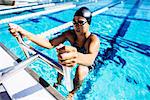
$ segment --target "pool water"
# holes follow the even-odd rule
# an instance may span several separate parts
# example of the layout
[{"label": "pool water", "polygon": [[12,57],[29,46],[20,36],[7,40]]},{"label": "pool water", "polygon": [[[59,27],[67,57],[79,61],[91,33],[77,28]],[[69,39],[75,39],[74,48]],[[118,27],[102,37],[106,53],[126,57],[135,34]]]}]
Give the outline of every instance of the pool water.
[{"label": "pool water", "polygon": [[[95,64],[96,65],[94,70],[92,70],[86,78],[81,87],[77,92],[74,97],[75,100],[118,100],[122,99],[129,100],[150,100],[150,37],[150,29],[149,31],[150,23],[150,11],[149,13],[150,5],[150,0],[126,0],[126,2],[117,5],[111,8],[105,12],[101,14],[97,15],[92,18],[92,23],[90,29],[91,32],[98,35],[101,42],[100,49],[98,56],[96,59]],[[20,25],[24,28],[33,33],[38,34],[51,28],[53,28],[63,24],[72,20],[74,13],[78,7],[72,9],[34,18],[22,20],[14,22]],[[48,66],[45,62],[39,60],[28,66],[31,68],[41,76],[49,83],[52,85],[56,82],[57,73],[56,70]],[[24,59],[25,58],[20,49],[16,41],[9,33],[7,29],[8,28],[7,23],[0,26],[0,41],[9,48],[10,48],[12,52],[16,54],[19,58]],[[57,61],[56,53],[55,49],[49,50],[42,48],[38,46],[33,43],[29,44],[31,45],[46,55],[52,58]],[[99,1],[99,3],[87,3],[86,5],[93,11],[99,9],[106,4],[111,2],[106,0],[104,3]],[[67,96],[68,92],[65,87],[63,81],[61,86],[57,89],[62,95]],[[53,38],[60,34],[51,35],[46,38]],[[75,73],[75,68],[73,68],[72,73],[72,79]],[[70,43],[66,42],[64,43],[67,45]]]}]

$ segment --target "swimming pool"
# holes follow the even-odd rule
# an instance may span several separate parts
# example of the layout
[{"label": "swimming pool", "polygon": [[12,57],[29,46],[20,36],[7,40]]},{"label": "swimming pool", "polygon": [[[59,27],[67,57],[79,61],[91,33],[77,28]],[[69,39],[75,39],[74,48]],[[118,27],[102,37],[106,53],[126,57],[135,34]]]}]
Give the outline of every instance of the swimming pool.
[{"label": "swimming pool", "polygon": [[[111,8],[105,12],[101,14],[94,16],[92,20],[91,31],[98,35],[101,41],[100,53],[96,61],[96,66],[95,70],[91,71],[90,73],[79,90],[75,95],[75,100],[80,100],[78,99],[87,100],[97,100],[102,99],[106,100],[111,99],[132,99],[130,100],[139,99],[150,99],[150,62],[149,58],[150,56],[150,43],[149,39],[150,33],[149,35],[150,29],[149,31],[150,23],[150,14],[148,11],[150,8],[150,2],[147,0],[139,1],[141,0],[127,0],[126,2],[117,5]],[[65,17],[65,16],[73,14],[77,8],[73,8],[75,9],[70,9],[62,12],[54,13],[49,15],[37,17],[33,19],[23,20],[14,22],[28,30],[36,34],[40,33],[49,29],[57,26],[72,20],[73,16]],[[51,84],[53,84],[56,80],[56,72],[53,68],[49,68],[48,65],[41,61],[37,61],[30,65],[30,67]],[[2,28],[0,28],[1,32],[0,33],[0,37],[1,37],[0,41],[13,51],[17,56],[21,58],[24,56],[21,51],[15,39],[8,33],[6,24],[3,24]],[[41,51],[45,54],[57,60],[56,56],[55,49],[51,50],[46,50],[35,45],[35,44],[31,43],[32,46]],[[68,93],[63,85],[58,87],[58,91],[60,91],[64,96]],[[95,7],[87,5],[93,11],[99,8],[95,3]],[[56,36],[50,36],[47,38],[52,38]],[[48,19],[50,23],[45,23]],[[74,74],[74,72],[71,73]]]}]

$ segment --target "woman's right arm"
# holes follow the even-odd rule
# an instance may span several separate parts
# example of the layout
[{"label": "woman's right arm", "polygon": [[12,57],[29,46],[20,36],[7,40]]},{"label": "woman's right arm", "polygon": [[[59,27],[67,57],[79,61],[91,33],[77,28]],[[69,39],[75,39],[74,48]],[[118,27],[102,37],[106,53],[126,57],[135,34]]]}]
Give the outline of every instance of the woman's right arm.
[{"label": "woman's right arm", "polygon": [[65,35],[60,36],[56,38],[51,41],[50,41],[47,39],[43,38],[43,37],[32,34],[32,33],[25,30],[19,26],[15,24],[10,23],[9,26],[10,27],[9,30],[11,34],[15,37],[18,37],[18,33],[20,33],[22,36],[27,38],[38,45],[42,47],[47,48],[49,49],[54,47],[55,46],[56,46],[65,41],[66,37],[65,39]]}]

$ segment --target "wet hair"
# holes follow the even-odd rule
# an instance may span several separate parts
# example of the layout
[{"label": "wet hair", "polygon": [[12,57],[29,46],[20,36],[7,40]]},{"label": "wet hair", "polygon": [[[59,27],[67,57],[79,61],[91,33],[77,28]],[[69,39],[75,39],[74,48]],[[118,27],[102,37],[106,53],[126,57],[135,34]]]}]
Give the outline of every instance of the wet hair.
[{"label": "wet hair", "polygon": [[90,26],[91,22],[92,15],[91,11],[86,7],[82,7],[76,11],[74,15],[74,17],[77,16],[81,16],[85,18],[86,18],[87,21]]}]

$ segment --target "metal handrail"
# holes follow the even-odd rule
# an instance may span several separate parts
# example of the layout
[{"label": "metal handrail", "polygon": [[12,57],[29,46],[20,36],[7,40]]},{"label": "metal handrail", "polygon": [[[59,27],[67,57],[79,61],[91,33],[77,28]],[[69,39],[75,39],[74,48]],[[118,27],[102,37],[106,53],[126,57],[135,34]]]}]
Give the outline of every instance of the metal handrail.
[{"label": "metal handrail", "polygon": [[41,77],[39,76],[33,71],[29,68],[27,66],[31,63],[38,59],[40,59],[44,60],[43,57],[40,56],[40,54],[36,54],[26,60],[23,61],[19,63],[19,64],[15,66],[11,66],[11,70],[5,71],[2,73],[1,72],[0,80],[0,84],[1,84],[7,80],[7,79],[12,77],[14,75],[18,73],[19,71],[24,70],[25,70],[38,82],[52,95],[58,100],[65,100],[65,97],[61,94],[53,87]]},{"label": "metal handrail", "polygon": [[19,34],[18,32],[18,36],[17,39],[19,43],[20,46],[28,59],[30,56],[29,52],[35,54],[39,54],[40,55],[40,59],[41,58],[54,68],[60,73],[63,75],[64,75],[64,79],[66,84],[66,87],[68,91],[72,91],[73,89],[73,80],[71,80],[71,68],[63,66],[58,63],[49,57],[38,51],[32,47],[28,45],[24,42],[22,38]]}]

